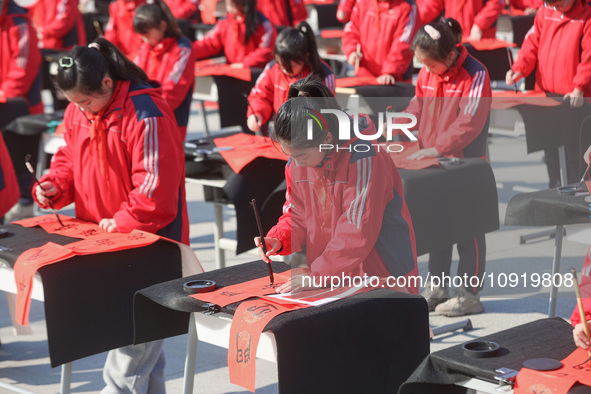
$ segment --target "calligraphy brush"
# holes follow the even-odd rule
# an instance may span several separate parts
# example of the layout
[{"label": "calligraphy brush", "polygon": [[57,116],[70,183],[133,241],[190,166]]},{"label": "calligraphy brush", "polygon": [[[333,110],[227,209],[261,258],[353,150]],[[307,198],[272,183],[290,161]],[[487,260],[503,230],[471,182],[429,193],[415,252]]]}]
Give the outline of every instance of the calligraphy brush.
[{"label": "calligraphy brush", "polygon": [[[585,334],[588,339],[591,338],[583,305],[580,289],[577,278],[577,271],[573,268],[571,268],[571,272],[573,275],[573,279],[579,312],[583,329]],[[591,350],[587,350],[590,357],[591,357]]]},{"label": "calligraphy brush", "polygon": [[[513,58],[512,53],[509,47],[506,48],[508,57],[509,64],[509,68],[512,69],[513,63]],[[517,87],[517,83],[515,80],[513,84],[514,91],[517,95],[518,91]]]},{"label": "calligraphy brush", "polygon": [[253,113],[254,114],[255,112],[251,105],[250,104],[248,99],[248,95],[246,93],[242,92],[242,94],[245,99],[248,106]]},{"label": "calligraphy brush", "polygon": [[[30,153],[25,156],[25,164],[28,170],[32,175],[34,180],[36,183],[41,189],[41,190],[45,191],[45,190],[41,185],[35,174],[35,172],[30,162],[31,157]],[[65,227],[61,220],[50,199],[48,197],[48,203],[53,212],[57,219],[57,220],[62,227]]]},{"label": "calligraphy brush", "polygon": [[[265,256],[267,255],[267,250],[263,232],[259,213],[257,207],[255,198],[251,200],[250,204],[254,212],[257,224],[258,230],[260,235],[263,252],[264,252]],[[274,280],[273,271],[270,263],[267,263],[268,270],[270,282],[271,286],[272,285],[274,284]]]},{"label": "calligraphy brush", "polygon": [[[591,162],[590,162],[587,167],[584,173],[583,174],[581,179],[578,185],[579,189],[580,188],[585,179],[586,176],[588,172],[591,167]],[[588,191],[591,193],[591,190]]]},{"label": "calligraphy brush", "polygon": [[355,61],[354,72],[354,76],[357,77],[359,68],[360,60],[359,58],[361,54],[361,45],[362,44],[358,43],[356,48],[356,52],[357,56]]}]

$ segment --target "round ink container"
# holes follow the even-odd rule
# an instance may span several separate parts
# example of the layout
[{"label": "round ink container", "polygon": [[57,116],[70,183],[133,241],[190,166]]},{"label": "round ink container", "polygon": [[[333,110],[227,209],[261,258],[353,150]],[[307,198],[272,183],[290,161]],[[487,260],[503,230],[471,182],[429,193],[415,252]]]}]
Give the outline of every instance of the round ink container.
[{"label": "round ink container", "polygon": [[578,186],[562,186],[557,189],[559,194],[561,195],[570,196],[575,195],[575,193],[583,191],[582,190],[582,188]]},{"label": "round ink container", "polygon": [[467,342],[462,345],[464,355],[475,358],[484,358],[496,356],[498,354],[500,347],[496,342],[479,340],[475,340],[473,341]]},{"label": "round ink container", "polygon": [[195,280],[184,283],[183,286],[184,291],[190,294],[203,293],[209,292],[215,290],[216,286],[215,282],[211,280]]}]

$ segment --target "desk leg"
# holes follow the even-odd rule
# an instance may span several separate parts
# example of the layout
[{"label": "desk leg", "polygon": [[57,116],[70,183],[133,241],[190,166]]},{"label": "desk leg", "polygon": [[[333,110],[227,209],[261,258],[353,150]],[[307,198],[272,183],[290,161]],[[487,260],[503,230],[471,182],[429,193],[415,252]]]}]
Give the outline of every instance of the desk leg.
[{"label": "desk leg", "polygon": [[69,394],[70,392],[71,381],[72,371],[72,363],[70,362],[71,363],[66,363],[62,365],[61,374],[61,383],[60,394]]},{"label": "desk leg", "polygon": [[209,137],[210,135],[209,127],[208,126],[207,115],[205,106],[205,102],[201,100],[199,100],[199,102],[201,105],[202,114],[203,114],[204,125],[206,137]]},{"label": "desk leg", "polygon": [[191,394],[193,393],[196,358],[197,340],[198,342],[194,313],[190,313],[190,318],[189,322],[188,335],[187,348],[184,373],[183,392],[185,394]]},{"label": "desk leg", "polygon": [[559,164],[560,172],[561,187],[562,186],[568,185],[567,171],[566,154],[565,147],[566,146],[562,145],[558,147]]},{"label": "desk leg", "polygon": [[224,235],[223,222],[223,204],[218,203],[214,203],[214,245],[215,255],[216,269],[223,268],[225,267],[225,254],[224,250],[220,246],[220,239],[222,239]]},{"label": "desk leg", "polygon": [[[554,278],[554,275],[560,271],[561,258],[563,237],[564,225],[556,225],[555,244],[555,251],[553,259],[552,272],[552,279]],[[555,316],[556,308],[556,302],[558,290],[554,284],[555,280],[552,280],[552,285],[551,290],[549,304],[548,317],[550,318]]]}]

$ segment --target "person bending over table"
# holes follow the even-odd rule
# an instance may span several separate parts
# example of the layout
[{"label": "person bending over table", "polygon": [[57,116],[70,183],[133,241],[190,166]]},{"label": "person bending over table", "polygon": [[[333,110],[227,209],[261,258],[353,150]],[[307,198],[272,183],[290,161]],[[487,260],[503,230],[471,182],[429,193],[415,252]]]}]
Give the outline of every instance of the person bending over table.
[{"label": "person bending over table", "polygon": [[[50,199],[57,210],[75,201],[76,218],[97,224],[104,230],[110,232],[129,232],[135,229],[154,233],[188,244],[188,221],[184,185],[184,156],[180,134],[174,115],[156,87],[151,85],[146,74],[128,59],[111,43],[102,37],[87,47],[77,47],[66,56],[60,59],[56,83],[70,103],[65,112],[64,119],[66,145],[55,154],[49,172],[40,179],[41,185],[34,188],[34,197],[42,208],[47,208]],[[103,375],[106,385],[102,393],[165,393],[163,340],[148,343],[111,350],[108,354]]]},{"label": "person bending over table", "polygon": [[[261,237],[255,237],[255,243],[259,248],[259,256],[269,264],[272,254],[288,255],[306,250],[307,267],[302,274],[317,278],[337,276],[414,277],[418,274],[414,231],[402,188],[402,182],[397,169],[387,152],[374,147],[375,140],[367,141],[357,138],[338,140],[339,123],[334,115],[325,115],[320,123],[312,122],[312,136],[308,140],[307,124],[311,114],[318,116],[321,109],[341,110],[330,90],[319,80],[311,76],[294,84],[289,91],[289,100],[282,105],[275,116],[275,130],[270,136],[290,158],[286,166],[287,193],[282,216],[265,238],[268,253],[263,255]],[[366,115],[359,116],[359,129],[364,134],[376,135],[376,128]],[[278,288],[277,292],[281,293],[298,290],[302,283],[296,280],[300,275],[293,275],[291,280]],[[416,282],[398,287],[402,291],[417,293]],[[352,120],[343,113],[349,125]]]},{"label": "person bending over table", "polygon": [[[457,21],[450,18],[426,25],[420,28],[412,44],[416,58],[426,66],[420,70],[417,81],[415,97],[411,101],[405,112],[413,114],[417,117],[418,138],[421,149],[408,158],[419,159],[427,157],[486,157],[488,118],[491,102],[491,88],[488,73],[485,67],[468,53],[464,46],[460,44],[462,29]],[[428,300],[429,309],[446,316],[458,316],[483,312],[484,309],[480,301],[479,293],[482,287],[461,287],[457,289],[455,296],[449,299],[449,285],[432,286],[433,282],[428,282],[422,295]],[[459,256],[458,276],[478,277],[482,285],[484,272],[486,250],[485,235],[483,234],[457,244]],[[453,244],[446,248],[429,254],[429,271],[431,276],[450,276]]]}]

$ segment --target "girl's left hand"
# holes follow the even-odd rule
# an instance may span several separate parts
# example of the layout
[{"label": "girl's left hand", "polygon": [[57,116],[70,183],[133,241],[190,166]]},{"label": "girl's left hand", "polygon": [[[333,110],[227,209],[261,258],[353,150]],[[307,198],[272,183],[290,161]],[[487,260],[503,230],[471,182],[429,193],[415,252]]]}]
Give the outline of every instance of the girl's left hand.
[{"label": "girl's left hand", "polygon": [[280,294],[292,292],[292,293],[296,293],[302,290],[309,289],[311,288],[304,285],[304,277],[308,277],[310,279],[305,281],[305,284],[312,283],[310,275],[310,270],[306,268],[297,268],[292,270],[291,277],[287,282],[275,289],[276,293],[280,293]]},{"label": "girl's left hand", "polygon": [[378,84],[383,85],[394,85],[395,83],[395,77],[389,74],[382,74],[384,75],[380,75],[377,79]]},{"label": "girl's left hand", "polygon": [[470,35],[468,40],[471,41],[478,41],[482,39],[483,32],[481,28],[478,25],[474,24],[471,29]]},{"label": "girl's left hand", "polygon": [[114,219],[110,218],[111,219],[103,218],[99,223],[99,227],[104,231],[109,233],[118,232],[117,224],[116,223]]},{"label": "girl's left hand", "polygon": [[244,68],[244,67],[243,63],[233,63],[229,66],[232,68],[239,69]]},{"label": "girl's left hand", "polygon": [[441,155],[437,150],[436,148],[425,148],[427,149],[422,149],[417,152],[416,152],[408,157],[409,160],[420,160],[420,159],[433,157],[436,158],[441,156]]},{"label": "girl's left hand", "polygon": [[582,107],[584,101],[583,92],[583,91],[577,88],[576,88],[571,92],[566,94],[563,99],[566,100],[570,97],[570,104],[571,108],[577,108]]}]

